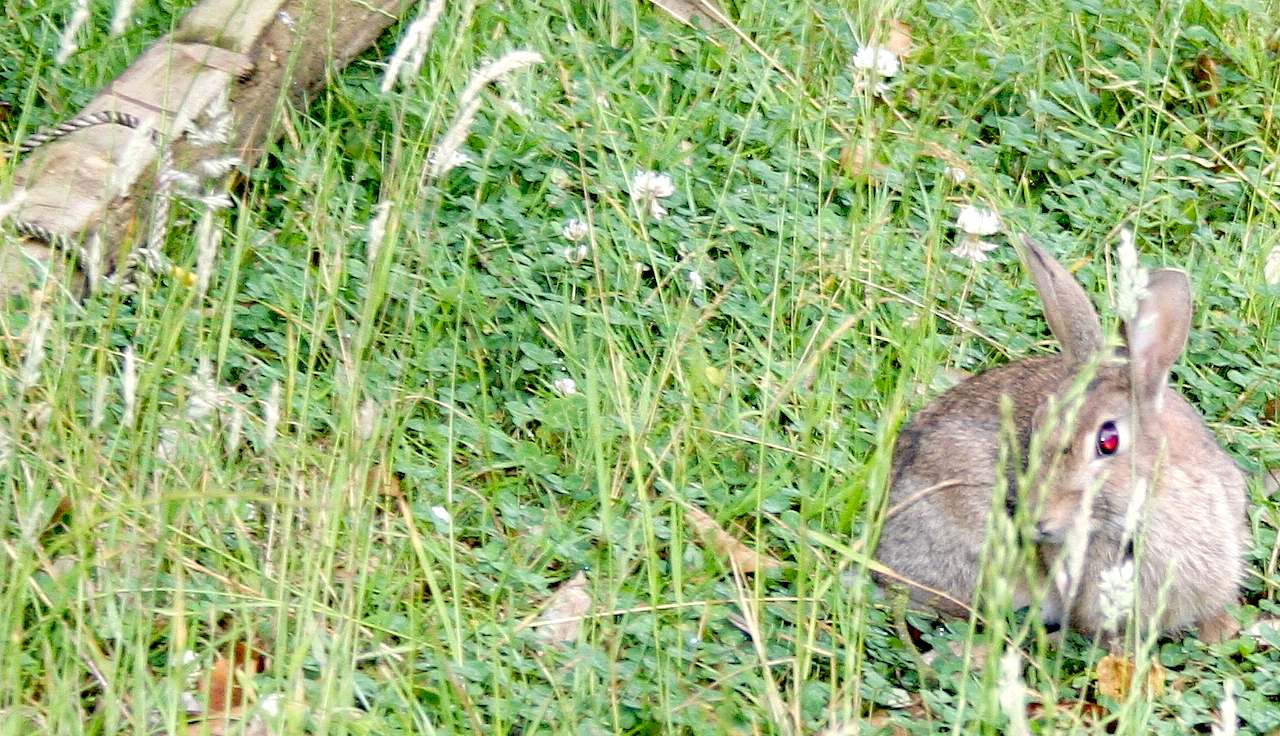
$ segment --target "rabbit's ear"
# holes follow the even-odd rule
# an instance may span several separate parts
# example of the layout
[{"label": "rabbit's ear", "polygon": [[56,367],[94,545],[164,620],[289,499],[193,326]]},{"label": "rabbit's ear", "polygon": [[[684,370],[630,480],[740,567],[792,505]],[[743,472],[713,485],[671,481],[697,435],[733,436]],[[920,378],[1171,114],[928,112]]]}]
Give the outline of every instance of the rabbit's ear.
[{"label": "rabbit's ear", "polygon": [[1104,345],[1104,337],[1098,315],[1084,290],[1071,274],[1056,260],[1028,237],[1024,236],[1023,241],[1028,250],[1026,262],[1044,306],[1044,312],[1051,330],[1060,343],[1065,356],[1075,362],[1086,362]]},{"label": "rabbit's ear", "polygon": [[1140,406],[1149,406],[1156,400],[1165,384],[1171,367],[1185,349],[1192,317],[1192,302],[1189,278],[1184,271],[1173,269],[1159,269],[1150,273],[1147,286],[1147,293],[1140,302],[1137,314],[1125,327],[1134,390]]}]

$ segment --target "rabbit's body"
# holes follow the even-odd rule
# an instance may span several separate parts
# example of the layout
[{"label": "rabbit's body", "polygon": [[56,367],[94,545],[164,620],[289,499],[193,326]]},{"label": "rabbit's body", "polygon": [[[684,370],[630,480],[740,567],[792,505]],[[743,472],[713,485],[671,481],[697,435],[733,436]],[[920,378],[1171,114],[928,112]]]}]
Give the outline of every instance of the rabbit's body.
[{"label": "rabbit's body", "polygon": [[[1009,396],[1023,456],[1030,433],[1031,418],[1045,396],[1059,388],[1072,367],[1058,356],[1022,360],[970,377],[946,392],[916,414],[900,433],[894,452],[889,503],[892,516],[884,523],[877,555],[882,562],[916,583],[944,593],[967,606],[977,585],[987,524],[998,479],[1002,396]],[[954,615],[964,609],[921,588],[911,587],[912,598],[918,602]],[[1019,590],[1017,605],[1026,605],[1025,590]],[[969,459],[964,468],[956,467],[957,456]]]},{"label": "rabbit's body", "polygon": [[[1045,306],[1046,316],[1064,351],[1058,355],[1021,360],[962,381],[918,412],[903,430],[894,451],[888,512],[877,550],[877,558],[906,583],[915,602],[957,615],[971,605],[980,574],[990,511],[1025,499],[1034,503],[1042,569],[1025,579],[1010,581],[1015,606],[1027,605],[1033,598],[1029,584],[1057,576],[1059,584],[1043,600],[1045,619],[1054,624],[1064,615],[1071,626],[1092,634],[1104,627],[1101,575],[1132,557],[1137,561],[1137,593],[1143,615],[1150,618],[1161,603],[1158,629],[1168,632],[1207,625],[1216,632],[1239,591],[1248,541],[1244,476],[1184,398],[1166,385],[1169,366],[1183,351],[1190,322],[1190,290],[1184,273],[1162,269],[1151,274],[1149,291],[1127,328],[1127,348],[1114,355],[1105,346],[1099,319],[1083,290],[1060,264],[1030,243],[1027,262]],[[1089,534],[1080,573],[1063,589],[1061,576],[1049,575],[1088,499],[1091,503],[1086,520]],[[1019,495],[1015,478],[1025,467],[1033,433],[1044,437],[1035,487]],[[1011,404],[1015,450],[1005,462],[1000,457],[1005,435],[1002,396]],[[1057,404],[1068,403],[1083,371],[1091,377],[1077,404],[1060,419]],[[1148,489],[1138,503],[1132,503],[1134,487]],[[1008,501],[992,498],[1000,487],[1009,489]]]}]

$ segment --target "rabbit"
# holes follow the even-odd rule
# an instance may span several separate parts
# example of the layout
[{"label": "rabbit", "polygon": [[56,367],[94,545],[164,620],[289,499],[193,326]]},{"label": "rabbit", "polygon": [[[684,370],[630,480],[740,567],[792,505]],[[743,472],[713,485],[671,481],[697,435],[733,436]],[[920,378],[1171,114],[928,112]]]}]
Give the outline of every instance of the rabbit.
[{"label": "rabbit", "polygon": [[[944,614],[965,615],[974,598],[1001,460],[1003,397],[1011,403],[1018,462],[1003,462],[1009,494],[1005,506],[1011,514],[1019,503],[1029,504],[1041,569],[1026,580],[1010,580],[1015,608],[1031,604],[1038,585],[1046,586],[1041,613],[1050,631],[1064,625],[1088,635],[1101,635],[1106,624],[1100,594],[1102,572],[1134,559],[1139,610],[1163,635],[1198,629],[1202,640],[1218,640],[1236,632],[1227,607],[1237,601],[1249,545],[1244,473],[1218,443],[1193,407],[1168,384],[1169,369],[1185,348],[1192,317],[1191,283],[1183,270],[1152,270],[1135,318],[1124,324],[1124,346],[1109,350],[1098,316],[1083,288],[1061,264],[1027,238],[1025,260],[1062,353],[1024,359],[972,376],[940,395],[916,414],[900,432],[892,458],[888,507],[875,555],[883,567],[877,577],[906,583],[913,602]],[[1078,576],[1048,574],[1070,568],[1061,564],[1069,533],[1088,498],[1087,539]],[[1015,478],[1025,468],[1034,435],[1044,443],[1031,465],[1032,488],[1018,495]],[[1126,524],[1135,479],[1146,483],[1136,522]],[[1070,409],[1073,384],[1077,398],[1073,422]]]}]

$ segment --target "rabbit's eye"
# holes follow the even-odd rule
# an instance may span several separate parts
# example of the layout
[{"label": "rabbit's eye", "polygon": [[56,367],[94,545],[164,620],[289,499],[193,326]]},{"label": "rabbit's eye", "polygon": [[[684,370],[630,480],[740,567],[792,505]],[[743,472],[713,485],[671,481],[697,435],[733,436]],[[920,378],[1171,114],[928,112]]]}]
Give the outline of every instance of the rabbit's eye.
[{"label": "rabbit's eye", "polygon": [[1120,436],[1116,424],[1112,421],[1106,421],[1100,426],[1097,436],[1097,447],[1099,455],[1104,456],[1109,456],[1115,454],[1119,447],[1120,441]]}]

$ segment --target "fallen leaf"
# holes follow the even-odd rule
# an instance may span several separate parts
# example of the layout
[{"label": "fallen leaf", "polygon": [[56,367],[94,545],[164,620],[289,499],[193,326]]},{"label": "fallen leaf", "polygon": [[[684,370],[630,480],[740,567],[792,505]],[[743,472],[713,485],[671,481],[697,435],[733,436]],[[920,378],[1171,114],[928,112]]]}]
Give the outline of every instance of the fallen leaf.
[{"label": "fallen leaf", "polygon": [[752,573],[760,571],[780,568],[783,564],[775,559],[748,546],[726,531],[709,515],[695,506],[685,505],[685,517],[698,533],[704,544],[728,559],[733,566],[745,573]]},{"label": "fallen leaf", "polygon": [[1220,74],[1217,61],[1206,52],[1201,52],[1197,57],[1194,64],[1193,75],[1200,88],[1206,95],[1206,101],[1211,107],[1215,107],[1219,104],[1218,91],[1221,85]]},{"label": "fallen leaf", "polygon": [[259,714],[253,713],[250,683],[252,676],[265,671],[267,664],[266,654],[258,646],[238,640],[229,649],[229,656],[219,656],[204,678],[197,695],[189,698],[188,711],[197,718],[187,724],[184,732],[189,735],[220,736],[233,733],[248,736],[267,736],[266,724]]},{"label": "fallen leaf", "polygon": [[[1126,700],[1132,688],[1136,669],[1134,662],[1126,657],[1108,654],[1099,661],[1096,668],[1099,693],[1118,701]],[[1148,696],[1158,696],[1164,692],[1165,670],[1153,659],[1146,673],[1145,691]]]},{"label": "fallen leaf", "polygon": [[914,43],[912,38],[910,26],[896,18],[889,21],[888,38],[883,46],[903,59],[914,53]]},{"label": "fallen leaf", "polygon": [[246,700],[245,686],[249,678],[256,674],[265,671],[267,662],[265,653],[246,642],[236,641],[230,649],[230,657],[219,656],[206,679],[201,691],[206,697],[207,709],[212,712],[219,712],[244,705]]},{"label": "fallen leaf", "polygon": [[654,4],[681,22],[687,25],[692,25],[695,19],[704,27],[708,27],[714,24],[719,24],[718,18],[725,17],[719,9],[711,0],[651,0]]},{"label": "fallen leaf", "polygon": [[561,585],[546,601],[542,612],[530,626],[535,629],[539,639],[545,643],[554,644],[576,641],[579,635],[583,619],[591,610],[593,602],[587,590],[588,581],[585,572],[580,572]]}]

